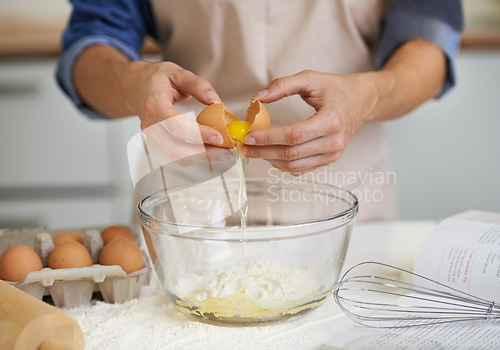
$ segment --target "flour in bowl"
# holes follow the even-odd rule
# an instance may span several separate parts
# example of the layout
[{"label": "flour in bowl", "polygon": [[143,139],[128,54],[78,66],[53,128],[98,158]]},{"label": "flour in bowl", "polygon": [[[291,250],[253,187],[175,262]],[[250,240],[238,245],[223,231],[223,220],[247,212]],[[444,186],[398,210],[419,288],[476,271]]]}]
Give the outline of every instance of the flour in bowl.
[{"label": "flour in bowl", "polygon": [[263,259],[202,276],[187,276],[179,281],[177,288],[184,300],[179,300],[178,304],[196,314],[203,316],[209,314],[217,318],[230,318],[234,316],[246,318],[258,318],[273,317],[286,314],[294,314],[300,311],[316,306],[317,302],[324,298],[319,295],[321,284],[314,270],[308,266],[295,266],[280,260]]}]

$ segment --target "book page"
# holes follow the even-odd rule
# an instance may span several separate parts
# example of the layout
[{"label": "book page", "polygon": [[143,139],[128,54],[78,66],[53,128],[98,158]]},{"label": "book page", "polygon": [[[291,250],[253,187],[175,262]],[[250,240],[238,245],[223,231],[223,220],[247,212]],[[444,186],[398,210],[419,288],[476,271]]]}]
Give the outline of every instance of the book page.
[{"label": "book page", "polygon": [[483,321],[459,323],[453,323],[423,327],[380,329],[356,326],[344,332],[338,333],[320,347],[321,350],[364,350],[373,349],[396,350],[469,350],[500,349],[500,327],[498,323]]},{"label": "book page", "polygon": [[438,224],[425,240],[417,256],[414,266],[414,272],[466,293],[482,298],[500,303],[500,214],[475,211],[470,211],[449,218]]}]

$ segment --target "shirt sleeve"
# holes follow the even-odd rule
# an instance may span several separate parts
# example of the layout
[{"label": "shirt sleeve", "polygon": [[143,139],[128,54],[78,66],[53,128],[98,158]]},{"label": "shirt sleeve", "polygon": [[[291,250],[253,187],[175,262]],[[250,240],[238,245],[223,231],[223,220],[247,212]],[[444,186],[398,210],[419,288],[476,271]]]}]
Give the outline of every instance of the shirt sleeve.
[{"label": "shirt sleeve", "polygon": [[62,53],[56,68],[56,80],[60,87],[80,111],[89,117],[95,119],[105,119],[109,118],[84,103],[78,94],[73,83],[72,74],[74,62],[83,50],[91,45],[100,44],[113,47],[121,51],[131,60],[137,60],[141,58],[140,50],[143,40],[146,35],[157,37],[150,5],[148,0],[132,0],[128,1],[112,0],[72,0],[73,9],[69,23],[63,35],[62,42]]},{"label": "shirt sleeve", "polygon": [[393,52],[403,43],[409,40],[419,38],[431,41],[440,47],[445,53],[447,60],[447,71],[445,83],[439,97],[446,93],[456,82],[454,58],[460,46],[461,32],[463,28],[463,12],[460,0],[389,0],[386,19],[377,57],[377,67],[382,67]]}]

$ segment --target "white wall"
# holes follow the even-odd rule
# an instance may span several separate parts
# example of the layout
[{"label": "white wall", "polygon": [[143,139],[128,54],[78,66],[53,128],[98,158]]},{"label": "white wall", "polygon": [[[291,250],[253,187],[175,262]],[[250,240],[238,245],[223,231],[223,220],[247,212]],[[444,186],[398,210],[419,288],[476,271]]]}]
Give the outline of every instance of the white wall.
[{"label": "white wall", "polygon": [[458,85],[440,100],[427,103],[406,117],[386,123],[393,152],[393,162],[397,176],[400,217],[404,219],[440,219],[461,211],[471,209],[480,209],[500,212],[500,49],[489,51],[468,51],[460,53],[457,62]]},{"label": "white wall", "polygon": [[136,119],[112,122],[92,121],[80,115],[56,85],[54,75],[56,59],[27,59],[23,60],[5,59],[0,62],[0,117],[2,121],[0,129],[0,227],[39,226],[48,226],[52,228],[108,225],[114,223],[128,223],[133,215],[132,200],[132,185],[127,164],[126,145],[128,138],[140,128]]}]

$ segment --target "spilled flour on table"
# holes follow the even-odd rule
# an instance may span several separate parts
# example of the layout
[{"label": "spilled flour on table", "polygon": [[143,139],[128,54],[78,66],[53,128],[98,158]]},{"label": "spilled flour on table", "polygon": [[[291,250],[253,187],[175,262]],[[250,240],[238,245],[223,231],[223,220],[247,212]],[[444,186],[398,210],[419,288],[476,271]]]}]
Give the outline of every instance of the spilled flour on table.
[{"label": "spilled flour on table", "polygon": [[[94,305],[62,310],[74,318],[78,323],[84,335],[85,343],[85,350],[125,350],[129,349],[134,350],[146,349],[151,350],[190,349],[194,350],[233,349],[306,349],[312,341],[311,335],[306,332],[293,332],[289,334],[290,328],[296,329],[302,327],[292,322],[243,327],[217,326],[196,321],[177,310],[160,289],[158,281],[155,276],[150,286],[143,288],[143,293],[140,299],[136,299],[120,304],[111,304],[97,301]],[[287,335],[280,337],[282,333]]]}]

